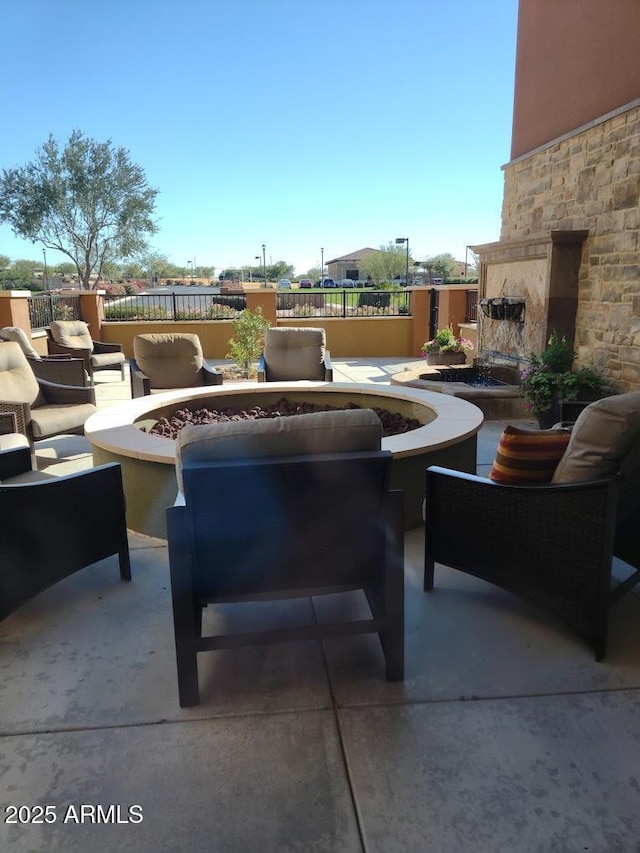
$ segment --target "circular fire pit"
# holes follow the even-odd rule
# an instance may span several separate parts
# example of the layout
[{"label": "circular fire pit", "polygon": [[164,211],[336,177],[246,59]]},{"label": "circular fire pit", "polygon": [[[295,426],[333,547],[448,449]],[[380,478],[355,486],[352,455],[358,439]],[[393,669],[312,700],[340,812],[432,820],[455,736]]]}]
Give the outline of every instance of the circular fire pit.
[{"label": "circular fire pit", "polygon": [[381,447],[393,453],[391,487],[405,491],[405,530],[420,525],[426,467],[435,464],[475,473],[476,463],[476,435],[483,421],[482,412],[475,406],[456,397],[409,388],[349,383],[284,382],[280,383],[239,383],[165,392],[117,404],[95,414],[85,423],[85,432],[91,444],[95,465],[115,461],[121,465],[127,504],[127,523],[130,528],[150,536],[166,538],[165,511],[175,500],[177,492],[175,473],[175,441],[145,431],[163,417],[169,417],[180,408],[199,409],[246,408],[271,405],[283,396],[295,403],[312,403],[343,408],[352,403],[363,408],[382,408],[419,421],[422,426],[408,432],[383,438]]}]

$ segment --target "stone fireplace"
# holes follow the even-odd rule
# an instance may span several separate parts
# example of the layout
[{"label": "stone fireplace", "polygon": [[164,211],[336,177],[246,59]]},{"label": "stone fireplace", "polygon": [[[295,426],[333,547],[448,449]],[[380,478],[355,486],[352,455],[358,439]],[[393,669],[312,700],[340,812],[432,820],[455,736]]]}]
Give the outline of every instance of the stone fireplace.
[{"label": "stone fireplace", "polygon": [[575,339],[579,276],[583,244],[588,235],[588,231],[556,230],[542,236],[520,240],[506,240],[471,247],[479,256],[481,265],[479,291],[478,332],[478,356],[492,362],[520,365],[526,362],[532,352],[541,353],[553,329],[573,343]]}]

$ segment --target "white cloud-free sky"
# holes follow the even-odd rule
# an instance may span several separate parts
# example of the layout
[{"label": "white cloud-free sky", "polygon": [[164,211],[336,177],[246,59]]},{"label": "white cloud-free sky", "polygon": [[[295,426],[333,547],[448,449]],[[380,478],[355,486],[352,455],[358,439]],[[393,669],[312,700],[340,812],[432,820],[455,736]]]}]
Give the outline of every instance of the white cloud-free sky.
[{"label": "white cloud-free sky", "polygon": [[[284,260],[295,265],[298,275],[319,264],[321,246],[326,260],[368,246],[376,247],[407,236],[414,259],[449,251],[463,261],[466,245],[499,239],[503,181],[502,165],[509,160],[514,80],[517,0],[328,0],[318,4],[295,0],[126,0],[96,3],[85,0],[10,0],[3,8],[3,46],[0,56],[4,126],[0,138],[0,169],[26,165],[51,133],[63,144],[75,127],[93,139],[125,147],[159,193],[156,211],[160,228],[151,245],[175,263],[224,267],[254,264],[265,242],[267,262]],[[16,238],[7,225],[0,225],[0,252],[13,258],[42,259],[42,247]]]}]

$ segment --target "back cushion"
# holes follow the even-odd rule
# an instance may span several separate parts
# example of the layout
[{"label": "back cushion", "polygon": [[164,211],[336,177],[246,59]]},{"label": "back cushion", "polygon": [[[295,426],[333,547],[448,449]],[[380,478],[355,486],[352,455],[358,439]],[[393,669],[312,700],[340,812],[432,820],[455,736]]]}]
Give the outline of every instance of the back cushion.
[{"label": "back cushion", "polygon": [[156,389],[190,387],[200,384],[199,372],[202,368],[204,361],[200,340],[196,334],[166,333],[137,335],[133,341],[134,358],[139,368],[151,381],[151,386]]},{"label": "back cushion", "polygon": [[496,482],[509,485],[530,485],[550,482],[557,466],[565,451],[570,439],[570,432],[566,430],[529,430],[507,425],[503,431],[489,477]]},{"label": "back cushion", "polygon": [[181,467],[183,463],[189,461],[280,456],[293,456],[303,454],[323,454],[381,450],[382,424],[378,417],[371,409],[322,412],[292,416],[227,422],[209,425],[188,425],[181,430],[176,445],[176,473],[180,491],[183,487]]},{"label": "back cushion", "polygon": [[18,327],[5,327],[0,330],[0,339],[7,341],[13,341],[18,343],[25,355],[41,361],[41,357],[33,347],[31,340],[24,331],[24,330]]},{"label": "back cushion", "polygon": [[88,326],[84,321],[78,320],[72,321],[52,321],[50,324],[50,330],[54,341],[62,346],[87,349],[93,352],[93,343]]},{"label": "back cushion", "polygon": [[640,391],[607,397],[590,404],[578,417],[573,428],[569,445],[553,476],[553,483],[578,482],[614,476],[619,471],[622,461],[631,449],[640,433]]},{"label": "back cushion", "polygon": [[271,328],[266,331],[264,354],[268,375],[269,381],[324,380],[325,330],[321,328]]},{"label": "back cushion", "polygon": [[0,400],[8,402],[16,402],[27,403],[32,406],[42,404],[44,400],[40,393],[38,383],[32,370],[27,361],[26,357],[17,343],[13,342],[1,342],[0,347]]}]

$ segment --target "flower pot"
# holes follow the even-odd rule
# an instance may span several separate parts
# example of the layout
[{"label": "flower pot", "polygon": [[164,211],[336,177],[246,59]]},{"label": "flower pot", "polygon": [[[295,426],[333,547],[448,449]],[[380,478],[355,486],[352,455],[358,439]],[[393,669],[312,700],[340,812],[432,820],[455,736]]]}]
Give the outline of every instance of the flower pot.
[{"label": "flower pot", "polygon": [[449,352],[439,353],[435,352],[426,354],[426,363],[429,365],[447,365],[464,364],[466,361],[466,354],[463,352]]},{"label": "flower pot", "polygon": [[538,422],[539,429],[551,429],[555,424],[560,422],[561,418],[561,410],[559,401],[555,401],[550,408],[544,411],[538,412],[536,415]]}]

